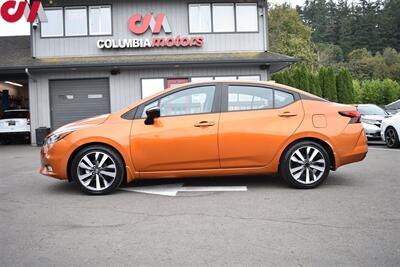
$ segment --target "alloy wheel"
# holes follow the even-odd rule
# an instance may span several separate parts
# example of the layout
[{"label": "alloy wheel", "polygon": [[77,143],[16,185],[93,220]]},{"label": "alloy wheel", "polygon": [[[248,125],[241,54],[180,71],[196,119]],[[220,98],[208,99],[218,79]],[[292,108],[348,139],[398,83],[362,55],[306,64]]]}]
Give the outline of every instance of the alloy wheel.
[{"label": "alloy wheel", "polygon": [[289,165],[289,170],[293,178],[300,183],[307,185],[312,184],[318,181],[323,175],[327,167],[326,160],[320,150],[313,146],[304,146],[299,148],[291,154]]},{"label": "alloy wheel", "polygon": [[117,174],[117,170],[116,165],[114,161],[111,156],[103,152],[98,151],[94,151],[87,154],[83,156],[79,162],[77,169],[77,173],[80,183],[86,188],[90,190],[97,191],[101,191],[106,189],[112,185],[115,179]]}]

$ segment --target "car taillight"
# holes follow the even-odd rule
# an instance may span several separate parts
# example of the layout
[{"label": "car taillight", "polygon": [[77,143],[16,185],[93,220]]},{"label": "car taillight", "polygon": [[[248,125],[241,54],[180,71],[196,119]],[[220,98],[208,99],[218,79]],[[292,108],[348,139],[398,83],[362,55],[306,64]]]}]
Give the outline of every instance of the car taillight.
[{"label": "car taillight", "polygon": [[27,116],[27,125],[30,125],[30,114],[28,111]]},{"label": "car taillight", "polygon": [[357,111],[340,111],[339,114],[343,116],[351,118],[350,119],[350,124],[357,123],[361,123],[361,114]]}]

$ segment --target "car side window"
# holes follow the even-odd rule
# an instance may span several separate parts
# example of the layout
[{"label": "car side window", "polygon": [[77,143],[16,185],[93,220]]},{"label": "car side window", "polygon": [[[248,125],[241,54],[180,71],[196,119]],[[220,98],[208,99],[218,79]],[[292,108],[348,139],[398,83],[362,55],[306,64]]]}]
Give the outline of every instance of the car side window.
[{"label": "car side window", "polygon": [[274,95],[274,99],[275,103],[274,107],[276,108],[280,108],[288,105],[294,102],[294,97],[292,94],[285,92],[277,90],[275,90]]},{"label": "car side window", "polygon": [[215,92],[215,86],[203,86],[186,89],[168,95],[164,97],[145,106],[141,118],[146,118],[146,111],[150,108],[157,106],[161,107],[160,108],[161,117],[170,116],[188,115],[197,114],[208,113],[212,112],[212,110]]},{"label": "car side window", "polygon": [[240,111],[249,110],[272,109],[273,107],[273,90],[268,88],[252,86],[240,85],[230,85],[228,88],[228,111]]}]

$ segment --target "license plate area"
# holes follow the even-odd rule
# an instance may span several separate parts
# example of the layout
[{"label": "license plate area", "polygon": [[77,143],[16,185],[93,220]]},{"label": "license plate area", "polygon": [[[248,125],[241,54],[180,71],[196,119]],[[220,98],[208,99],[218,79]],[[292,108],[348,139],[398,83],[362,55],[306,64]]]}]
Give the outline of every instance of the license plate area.
[{"label": "license plate area", "polygon": [[8,121],[8,125],[11,126],[15,126],[16,124],[16,122],[14,121]]}]

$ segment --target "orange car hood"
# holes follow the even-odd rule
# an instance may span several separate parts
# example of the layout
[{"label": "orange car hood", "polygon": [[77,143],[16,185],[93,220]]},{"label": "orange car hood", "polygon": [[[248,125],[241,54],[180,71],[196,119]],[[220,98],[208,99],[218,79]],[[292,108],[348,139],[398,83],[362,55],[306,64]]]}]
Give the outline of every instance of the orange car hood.
[{"label": "orange car hood", "polygon": [[105,115],[101,115],[94,117],[78,121],[67,124],[57,129],[55,132],[61,132],[73,129],[77,129],[89,127],[101,124],[103,123],[109,118],[110,114],[103,114]]}]

